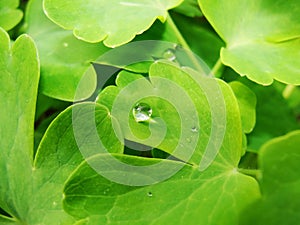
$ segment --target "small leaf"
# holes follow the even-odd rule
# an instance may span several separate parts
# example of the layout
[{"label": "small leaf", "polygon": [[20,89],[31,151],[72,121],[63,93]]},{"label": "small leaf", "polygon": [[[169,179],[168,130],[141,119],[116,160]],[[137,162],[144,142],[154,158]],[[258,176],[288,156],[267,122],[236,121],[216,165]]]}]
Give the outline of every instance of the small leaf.
[{"label": "small leaf", "polygon": [[233,90],[238,101],[241,117],[242,122],[243,130],[246,133],[250,133],[253,129],[255,125],[256,119],[256,110],[255,112],[256,104],[256,96],[252,90],[250,89],[245,85],[237,81],[235,81],[230,83],[230,85]]},{"label": "small leaf", "polygon": [[73,30],[74,35],[78,38],[92,43],[99,42],[104,40],[104,44],[109,47],[115,47],[126,43],[130,41],[138,34],[141,34],[149,28],[158,17],[161,21],[165,21],[167,14],[167,10],[179,5],[183,0],[159,0],[155,1],[149,0],[115,0],[111,1],[101,0],[90,0],[86,1],[80,0],[75,1],[71,0],[62,1],[58,0],[44,0],[44,6],[47,14],[55,23],[68,30]]},{"label": "small leaf", "polygon": [[0,27],[1,27],[6,30],[10,30],[18,24],[21,20],[23,16],[23,12],[21,10],[17,9],[19,5],[19,0],[8,0],[10,1],[4,0],[0,0]]},{"label": "small leaf", "polygon": [[231,67],[242,76],[246,76],[250,79],[260,84],[267,85],[271,84],[274,79],[286,83],[300,85],[300,51],[294,50],[300,48],[300,18],[299,20],[300,9],[298,0],[267,0],[261,1],[235,0],[231,1],[223,0],[198,0],[204,15],[226,43],[226,47],[221,50],[221,58],[223,63]]}]

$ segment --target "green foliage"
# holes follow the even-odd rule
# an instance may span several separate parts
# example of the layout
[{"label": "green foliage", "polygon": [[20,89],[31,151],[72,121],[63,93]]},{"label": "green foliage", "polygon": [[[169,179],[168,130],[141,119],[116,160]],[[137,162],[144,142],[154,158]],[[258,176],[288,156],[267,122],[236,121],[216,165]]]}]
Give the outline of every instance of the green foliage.
[{"label": "green foliage", "polygon": [[[30,34],[35,41],[39,52],[41,64],[41,72],[40,89],[43,94],[59,99],[67,101],[79,100],[88,98],[95,90],[97,81],[96,74],[90,62],[97,58],[107,50],[102,44],[92,44],[81,41],[75,38],[72,34],[72,32],[64,30],[53,23],[47,18],[42,9],[42,0],[31,0],[27,7],[26,14],[26,24],[25,29],[26,33]],[[80,81],[81,92],[75,96]]]},{"label": "green foliage", "polygon": [[21,20],[23,16],[23,12],[17,8],[19,5],[19,0],[8,0],[10,1],[4,0],[0,0],[0,27],[1,27],[6,30],[9,30],[16,26]]},{"label": "green foliage", "polygon": [[237,0],[231,1],[223,0],[219,1],[213,0],[198,0],[203,13],[218,33],[226,43],[226,47],[221,50],[221,58],[223,63],[231,67],[242,76],[246,75],[250,79],[261,84],[271,84],[274,79],[286,83],[300,85],[300,63],[299,65],[300,52],[296,50],[300,48],[299,34],[300,25],[298,1],[294,0],[278,0],[274,2],[273,0],[268,0],[261,2],[257,1]]},{"label": "green foliage", "polygon": [[[137,34],[141,34],[150,27],[157,18],[161,20],[162,22],[166,20],[167,14],[167,10],[172,8],[180,4],[183,0],[160,0],[156,1],[148,0],[131,0],[123,1],[119,0],[107,1],[103,0],[73,1],[46,0],[44,3],[45,10],[50,19],[62,27],[69,30],[73,30],[74,35],[79,38],[92,43],[99,42],[104,40],[104,44],[109,47],[116,47],[131,41]],[[110,19],[112,15],[114,15],[114,19]]]},{"label": "green foliage", "polygon": [[298,172],[300,168],[299,160],[300,160],[299,146],[300,142],[300,131],[295,131],[285,136],[273,139],[265,144],[260,151],[261,152],[259,160],[260,166],[262,171],[262,175],[260,181],[263,194],[261,198],[247,208],[244,213],[242,219],[242,224],[253,224],[253,223],[261,225],[266,224],[272,224],[276,225],[283,224],[290,225],[299,223],[299,216],[298,211],[300,204],[299,198],[300,194],[299,188],[300,180]]},{"label": "green foliage", "polygon": [[62,1],[54,0],[6,1],[0,0],[0,178],[0,225],[42,225],[157,224],[244,225],[257,224],[299,224],[300,188],[299,163],[300,119],[300,74],[299,9],[297,0],[254,1],[196,0],[90,0]]}]

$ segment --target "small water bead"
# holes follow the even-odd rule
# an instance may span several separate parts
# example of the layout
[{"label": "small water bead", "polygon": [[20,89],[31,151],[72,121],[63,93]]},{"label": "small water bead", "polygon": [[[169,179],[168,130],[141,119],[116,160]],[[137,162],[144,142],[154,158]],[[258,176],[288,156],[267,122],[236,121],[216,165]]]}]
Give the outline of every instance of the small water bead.
[{"label": "small water bead", "polygon": [[191,129],[191,131],[195,133],[198,132],[198,128],[195,126],[194,125]]},{"label": "small water bead", "polygon": [[147,196],[152,197],[153,196],[152,192],[148,192],[147,195]]},{"label": "small water bead", "polygon": [[152,113],[152,109],[151,108],[148,104],[144,103],[138,103],[133,109],[133,115],[136,122],[143,122],[148,121],[151,117]]},{"label": "small water bead", "polygon": [[66,42],[64,42],[63,45],[64,47],[68,47],[70,45]]},{"label": "small water bead", "polygon": [[174,61],[176,59],[175,50],[171,49],[168,49],[164,52],[163,57],[164,58],[170,61]]}]

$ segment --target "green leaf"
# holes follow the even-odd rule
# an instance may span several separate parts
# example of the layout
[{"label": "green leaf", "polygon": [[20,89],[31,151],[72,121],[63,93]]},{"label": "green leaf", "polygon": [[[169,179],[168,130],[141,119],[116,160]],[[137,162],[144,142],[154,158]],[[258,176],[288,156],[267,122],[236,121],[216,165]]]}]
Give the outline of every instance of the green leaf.
[{"label": "green leaf", "polygon": [[[106,147],[107,151],[112,152],[122,153],[123,147],[115,135],[111,123],[111,119],[106,108],[102,106],[92,103],[81,103],[68,108],[62,113],[52,122],[42,140],[37,153],[34,164],[33,183],[33,188],[35,195],[31,197],[30,211],[34,212],[27,216],[26,221],[30,224],[44,223],[48,225],[65,224],[73,224],[74,220],[62,210],[62,204],[63,197],[62,193],[64,184],[72,171],[83,161],[83,154],[87,151],[90,156],[97,153],[101,153],[98,143],[100,139],[104,147]],[[90,120],[91,116],[94,120]]]},{"label": "green leaf", "polygon": [[26,32],[30,34],[36,42],[41,60],[41,76],[40,89],[42,93],[51,97],[67,101],[80,100],[87,98],[93,93],[96,87],[97,77],[91,62],[97,58],[107,50],[102,44],[92,44],[81,41],[75,38],[71,31],[64,30],[53,23],[47,18],[42,9],[42,0],[33,0],[29,2],[26,13]]},{"label": "green leaf", "polygon": [[1,107],[0,116],[1,120],[0,133],[1,138],[0,147],[0,175],[1,179],[0,186],[0,206],[7,212],[19,220],[24,219],[24,215],[28,209],[27,203],[30,202],[32,194],[30,189],[31,173],[32,175],[31,164],[33,157],[33,132],[34,116],[39,75],[39,63],[36,48],[32,40],[29,36],[25,35],[20,36],[15,42],[13,46],[10,45],[10,39],[7,33],[0,27],[0,109]]},{"label": "green leaf", "polygon": [[[220,173],[212,170],[207,170],[202,173],[195,167],[177,162],[164,160],[164,170],[170,170],[180,164],[183,168],[171,178],[161,183],[143,187],[128,186],[115,183],[99,175],[84,162],[72,175],[66,185],[64,192],[66,197],[64,201],[64,207],[70,214],[79,219],[85,218],[89,221],[87,225],[106,224],[193,224],[196,220],[198,225],[211,224],[219,224],[221,220],[224,225],[232,225],[237,224],[239,211],[247,205],[259,197],[259,190],[256,181],[252,178],[238,173],[234,170],[225,170]],[[101,156],[90,158],[88,163],[96,165],[103,173],[107,172],[114,173],[115,176],[122,176],[126,175],[129,179],[138,179],[147,175],[150,180],[152,175],[146,169],[140,174],[140,170],[129,172],[113,167],[109,167],[114,163],[110,163],[111,157],[102,154]],[[139,166],[146,166],[154,163],[158,164],[162,160],[119,155],[113,155],[124,163]]]},{"label": "green leaf", "polygon": [[299,174],[300,166],[299,162],[300,158],[300,153],[299,149],[300,141],[300,131],[298,130],[282,137],[271,140],[262,147],[259,153],[259,162],[262,172],[261,184],[263,196],[257,201],[246,209],[242,215],[242,221],[240,224],[246,225],[254,224],[263,225],[268,224],[279,225],[283,224],[288,225],[298,224],[300,217],[298,212],[300,205],[300,181]]},{"label": "green leaf", "polygon": [[255,112],[256,104],[256,96],[254,92],[245,85],[237,81],[235,81],[230,83],[230,85],[237,99],[239,105],[242,123],[243,131],[246,133],[250,133],[253,129],[255,125],[256,119],[256,110]]},{"label": "green leaf", "polygon": [[[238,173],[236,168],[241,156],[242,140],[242,131],[238,106],[230,87],[222,82],[208,77],[204,77],[190,69],[182,69],[173,64],[164,62],[156,62],[150,67],[149,78],[123,71],[118,76],[116,82],[117,86],[108,86],[99,96],[98,101],[108,107],[118,120],[125,138],[137,142],[154,146],[156,135],[161,136],[161,132],[157,126],[162,119],[167,129],[167,133],[159,148],[178,157],[172,150],[174,143],[178,142],[178,131],[185,132],[185,127],[191,128],[189,118],[194,116],[188,101],[180,90],[175,88],[169,83],[163,83],[166,79],[173,82],[179,87],[194,101],[200,121],[199,139],[190,165],[180,162],[120,155],[113,155],[120,161],[132,166],[139,166],[127,170],[125,166],[115,167],[115,159],[109,155],[102,155],[90,157],[88,163],[83,163],[71,176],[65,187],[64,209],[72,215],[79,219],[87,219],[89,225],[100,224],[142,224],[189,224],[195,221],[199,224],[218,224],[220,220],[224,224],[238,224],[238,216],[240,209],[245,207],[260,196],[256,181],[249,177]],[[222,106],[218,100],[222,95],[226,110],[226,127],[222,145],[212,165],[202,172],[199,169],[199,157],[203,156],[204,147],[202,143],[207,144],[207,136],[212,135],[206,129],[211,130],[211,114],[217,108],[209,107],[206,97],[213,93],[219,97],[213,98],[218,108]],[[137,123],[131,114],[137,103],[149,104],[152,110],[151,120]],[[119,183],[108,178],[123,178],[129,181],[138,183],[142,180],[158,183],[143,187],[131,186]],[[169,179],[159,182],[160,177],[179,166],[183,168]],[[182,113],[176,106],[163,92],[170,93],[185,107]],[[158,170],[154,170],[154,174],[147,170],[147,165],[158,165]],[[191,143],[183,142],[184,151],[188,153]],[[217,92],[213,84],[218,84],[222,92]],[[151,129],[152,142],[146,139],[149,135]],[[181,126],[178,113],[185,123]],[[218,111],[217,116],[222,117],[222,111]],[[200,89],[197,79],[203,84]],[[114,114],[114,106],[118,113]],[[127,123],[129,119],[130,133]],[[131,105],[128,109],[126,105]],[[95,170],[103,176],[97,174]]]},{"label": "green leaf", "polygon": [[[224,83],[219,80],[204,76],[189,69],[182,70],[176,65],[163,62],[155,62],[150,68],[149,80],[139,75],[129,73],[124,71],[120,73],[116,81],[117,87],[110,86],[102,91],[98,98],[98,102],[107,106],[119,122],[125,138],[132,141],[137,142],[163,150],[182,160],[197,164],[199,163],[202,157],[206,160],[207,154],[216,155],[219,150],[229,157],[230,161],[227,161],[225,156],[215,159],[223,163],[233,164],[241,155],[241,149],[242,131],[238,107],[234,95],[229,87]],[[143,123],[137,123],[132,113],[133,107],[139,103],[144,103],[149,105],[152,110],[151,121]],[[235,134],[234,141],[231,138],[233,133]],[[188,157],[194,152],[192,158]],[[212,152],[208,153],[207,148]],[[169,93],[174,93],[171,97]],[[226,148],[231,151],[225,151]]]},{"label": "green leaf", "polygon": [[242,76],[246,75],[250,79],[260,84],[268,85],[272,83],[274,79],[286,83],[295,84],[300,85],[300,52],[293,49],[300,49],[300,21],[299,17],[300,11],[297,0],[272,0],[258,1],[236,0],[232,1],[220,0],[198,0],[203,13],[208,20],[226,43],[226,48],[221,49],[221,58],[223,63],[231,67]]},{"label": "green leaf", "polygon": [[16,26],[21,20],[23,16],[23,12],[21,10],[17,9],[19,5],[19,0],[8,0],[10,1],[4,0],[0,0],[0,27],[1,27],[6,30],[9,30]]},{"label": "green leaf", "polygon": [[175,11],[184,15],[191,17],[198,17],[202,16],[202,14],[198,4],[197,0],[184,0],[180,5],[173,9],[173,11]]},{"label": "green leaf", "polygon": [[73,30],[73,34],[78,38],[92,43],[99,42],[104,40],[104,44],[109,47],[115,47],[126,43],[130,41],[138,34],[140,34],[149,29],[157,18],[163,22],[164,22],[167,16],[167,10],[179,5],[183,0],[166,0],[162,1],[142,0],[128,0],[124,1],[118,0],[109,1],[103,0],[90,0],[86,1],[80,0],[73,1],[69,0],[65,1],[53,0],[44,0],[44,7],[50,19],[62,27],[68,30]]}]

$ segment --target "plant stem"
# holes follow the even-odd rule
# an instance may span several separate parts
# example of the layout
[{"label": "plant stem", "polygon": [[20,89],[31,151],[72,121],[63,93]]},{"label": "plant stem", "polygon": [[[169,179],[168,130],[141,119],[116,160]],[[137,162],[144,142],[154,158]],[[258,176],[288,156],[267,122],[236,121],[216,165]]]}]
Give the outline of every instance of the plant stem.
[{"label": "plant stem", "polygon": [[255,178],[258,178],[260,174],[260,170],[254,169],[250,169],[238,168],[238,170],[239,172],[244,174],[247,175],[251,176]]},{"label": "plant stem", "polygon": [[202,73],[204,73],[203,67],[202,66],[197,58],[184,38],[174,22],[169,13],[167,17],[167,22],[170,26],[172,29],[180,45],[185,49],[186,49],[186,52],[191,61],[197,70],[198,71]]},{"label": "plant stem", "polygon": [[218,78],[222,77],[221,76],[221,71],[224,67],[223,62],[222,64],[221,58],[219,58],[214,66],[211,71],[212,75]]},{"label": "plant stem", "polygon": [[296,87],[296,86],[289,84],[288,84],[284,90],[282,94],[285,99],[288,99],[292,94],[292,93]]}]

